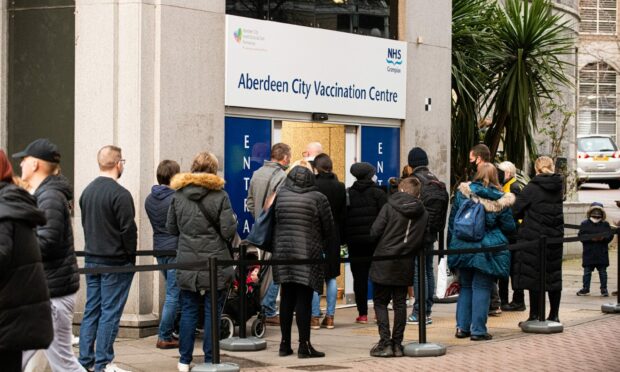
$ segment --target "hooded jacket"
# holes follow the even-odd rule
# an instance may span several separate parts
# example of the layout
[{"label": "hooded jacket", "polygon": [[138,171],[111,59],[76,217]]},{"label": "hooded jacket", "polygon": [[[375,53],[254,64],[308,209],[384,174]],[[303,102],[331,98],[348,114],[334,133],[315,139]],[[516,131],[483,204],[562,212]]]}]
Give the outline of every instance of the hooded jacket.
[{"label": "hooded jacket", "polygon": [[151,191],[145,201],[145,209],[152,227],[153,233],[153,242],[154,250],[177,250],[178,236],[169,233],[166,227],[167,218],[168,214],[168,210],[176,191],[165,185],[153,185]]},{"label": "hooded jacket", "polygon": [[[587,219],[582,222],[579,229],[578,236],[597,234],[598,235],[602,235],[607,234],[608,236],[598,240],[590,240],[582,241],[583,252],[582,267],[590,266],[588,267],[601,266],[605,267],[609,266],[608,245],[613,240],[613,236],[610,225],[606,220],[606,213],[602,207],[594,205],[589,208],[587,212]],[[601,221],[597,223],[592,222],[590,219],[592,211],[596,209],[601,211],[603,216]]]},{"label": "hooded jacket", "polygon": [[[174,176],[171,182],[171,188],[176,190],[168,212],[167,229],[172,234],[178,236],[177,264],[205,261],[212,257],[224,260],[232,259],[226,241],[231,241],[235,235],[237,226],[237,219],[232,209],[228,195],[223,189],[225,181],[216,175],[207,173],[182,173]],[[209,275],[210,269],[206,263],[204,269],[198,270],[183,270],[179,268],[176,272],[177,284],[181,289],[196,292],[203,290],[210,290]],[[218,266],[218,290],[227,289],[233,273],[232,267],[226,267]],[[219,226],[213,226],[202,213],[197,203],[202,203],[210,217]]]},{"label": "hooded jacket", "polygon": [[[428,214],[421,200],[414,196],[403,192],[397,192],[391,196],[381,210],[370,230],[370,236],[375,240],[379,240],[373,256],[404,255],[410,254],[422,248],[428,218]],[[386,261],[372,261],[369,276],[374,283],[393,286],[409,286],[413,285],[414,267],[414,261],[412,256],[411,258]]]},{"label": "hooded jacket", "polygon": [[377,186],[374,181],[367,179],[363,179],[354,182],[348,191],[348,199],[347,214],[345,224],[345,240],[348,246],[349,254],[352,257],[367,257],[372,255],[376,246],[376,241],[370,237],[370,229],[384,205],[387,203],[387,194]]},{"label": "hooded jacket", "polygon": [[[275,228],[274,235],[273,260],[319,259],[324,257],[326,249],[331,241],[336,240],[334,225],[329,203],[325,195],[319,192],[316,186],[314,173],[302,166],[296,166],[288,174],[284,185],[279,192],[275,202]],[[317,293],[322,293],[324,281],[324,266],[320,265],[279,265],[273,266],[274,281],[279,284],[286,283],[296,283],[312,287]]]},{"label": "hooded jacket", "polygon": [[35,199],[24,190],[8,183],[0,183],[0,351],[42,349],[47,349],[53,338],[50,298],[40,253],[34,228],[45,224],[45,216],[36,206]]},{"label": "hooded jacket", "polygon": [[[559,174],[538,174],[524,187],[513,208],[515,218],[523,220],[518,233],[520,242],[536,240],[543,236],[550,238],[562,238],[564,234],[563,203],[563,177]],[[534,245],[514,252],[513,285],[514,289],[525,289],[538,290],[539,286],[538,251],[538,245]],[[546,259],[546,291],[558,291],[562,289],[562,267],[563,245],[559,244],[548,244]]]},{"label": "hooded jacket", "polygon": [[66,178],[62,176],[48,176],[36,190],[34,195],[37,200],[37,206],[45,215],[47,221],[45,225],[37,227],[37,235],[48,286],[52,298],[65,296],[77,292],[79,288],[79,279],[77,263],[74,247],[74,243],[69,203],[73,198],[73,191]]},{"label": "hooded jacket", "polygon": [[343,244],[342,239],[343,234],[342,229],[344,227],[346,212],[346,193],[344,184],[340,182],[335,174],[331,173],[319,173],[316,177],[316,184],[319,192],[327,197],[334,222],[334,233],[335,237],[328,246],[326,254],[330,262],[326,265],[325,274],[328,279],[334,278],[340,275],[340,245]]},{"label": "hooded jacket", "polygon": [[[481,182],[460,183],[452,206],[448,226],[450,239],[448,249],[462,249],[499,247],[509,245],[506,235],[515,231],[516,227],[510,208],[515,202],[515,196],[510,193],[505,193],[493,187],[485,187]],[[448,264],[451,269],[465,268],[470,269],[476,269],[486,274],[497,277],[508,278],[510,270],[510,252],[506,250],[498,252],[452,255],[448,256]],[[462,204],[473,195],[476,195],[483,206],[485,211],[485,234],[481,242],[469,242],[459,239],[453,232],[455,216]]]}]

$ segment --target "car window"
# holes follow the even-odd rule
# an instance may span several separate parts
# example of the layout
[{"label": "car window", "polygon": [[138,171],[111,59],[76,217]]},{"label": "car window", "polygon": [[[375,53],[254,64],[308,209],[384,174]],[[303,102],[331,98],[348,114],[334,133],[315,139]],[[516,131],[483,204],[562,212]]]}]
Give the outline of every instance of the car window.
[{"label": "car window", "polygon": [[578,150],[583,152],[587,152],[616,151],[617,148],[613,141],[609,138],[603,137],[587,137],[578,139]]}]

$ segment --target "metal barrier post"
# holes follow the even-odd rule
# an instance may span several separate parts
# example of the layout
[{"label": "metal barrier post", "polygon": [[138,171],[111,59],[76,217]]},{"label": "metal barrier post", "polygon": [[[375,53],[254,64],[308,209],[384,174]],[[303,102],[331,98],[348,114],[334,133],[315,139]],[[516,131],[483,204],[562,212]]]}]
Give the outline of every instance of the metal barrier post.
[{"label": "metal barrier post", "polygon": [[[239,247],[240,251],[239,259],[240,261],[238,266],[239,276],[238,280],[239,284],[238,297],[239,295],[239,337],[231,337],[220,341],[220,346],[223,350],[230,351],[256,351],[265,349],[267,345],[265,340],[261,338],[253,336],[248,338],[246,329],[247,321],[247,303],[246,294],[247,290],[246,281],[246,265],[242,262],[246,259],[247,244],[241,244]],[[263,336],[265,332],[264,318],[258,316],[253,325],[252,329],[261,329],[259,336]]]},{"label": "metal barrier post", "polygon": [[539,248],[538,252],[539,256],[539,273],[538,302],[538,319],[541,323],[545,321],[546,307],[545,295],[546,285],[546,258],[547,254],[546,249],[546,237],[542,236],[539,240]]},{"label": "metal barrier post", "polygon": [[[411,343],[404,346],[404,355],[414,357],[419,357],[438,356],[445,355],[446,351],[446,347],[440,344],[430,343],[426,342],[426,288],[426,256],[424,248],[421,248],[418,254],[418,294],[419,298],[416,298],[419,304],[419,312],[418,316],[419,326],[419,343]],[[415,306],[413,311],[415,312]]]},{"label": "metal barrier post", "polygon": [[206,363],[198,365],[192,368],[192,372],[201,372],[224,371],[236,372],[240,370],[238,365],[231,363],[220,363],[220,353],[219,336],[220,334],[218,316],[218,310],[217,271],[217,257],[209,257],[210,291],[211,313],[211,335],[204,335],[204,337],[211,337],[212,345],[212,363],[210,364]]},{"label": "metal barrier post", "polygon": [[563,326],[561,323],[548,320],[545,320],[545,300],[546,278],[546,265],[548,245],[546,236],[541,236],[538,242],[539,274],[539,280],[538,291],[539,289],[538,319],[520,322],[519,325],[523,332],[530,333],[550,334],[563,332]]},{"label": "metal barrier post", "polygon": [[[611,303],[602,305],[601,309],[603,313],[620,313],[620,290],[618,292],[615,304]],[[620,285],[620,228],[616,229],[617,249],[617,286]]]}]

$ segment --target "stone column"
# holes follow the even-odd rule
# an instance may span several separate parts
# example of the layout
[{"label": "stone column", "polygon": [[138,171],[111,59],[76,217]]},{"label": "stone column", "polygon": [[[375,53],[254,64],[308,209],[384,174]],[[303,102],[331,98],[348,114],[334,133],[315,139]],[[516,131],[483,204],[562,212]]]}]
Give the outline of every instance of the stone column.
[{"label": "stone column", "polygon": [[[436,176],[448,185],[450,177],[451,119],[451,1],[400,1],[400,19],[405,28],[399,27],[403,32],[400,38],[408,42],[407,81],[407,107],[406,118],[401,133],[401,165],[407,164],[407,156],[410,149],[415,146],[425,149],[429,158],[429,167]],[[427,99],[430,99],[431,105],[427,107]]]},{"label": "stone column", "polygon": [[[202,150],[211,150],[221,159],[224,152],[224,46],[225,2],[193,0],[76,0],[76,9],[75,188],[78,197],[89,182],[97,176],[96,151],[107,143],[120,146],[127,161],[124,174],[119,182],[131,192],[134,199],[139,236],[139,250],[152,250],[152,231],[144,209],[144,201],[154,183],[157,164],[164,159],[176,159],[186,171],[194,154]],[[157,272],[136,273],[121,324],[120,336],[139,337],[156,333],[161,305],[165,294]],[[76,249],[82,250],[84,242],[80,221],[82,213],[77,206],[75,222]],[[76,321],[80,321],[85,295],[85,286],[83,282]],[[150,264],[156,261],[151,257],[140,257],[137,264]]]}]

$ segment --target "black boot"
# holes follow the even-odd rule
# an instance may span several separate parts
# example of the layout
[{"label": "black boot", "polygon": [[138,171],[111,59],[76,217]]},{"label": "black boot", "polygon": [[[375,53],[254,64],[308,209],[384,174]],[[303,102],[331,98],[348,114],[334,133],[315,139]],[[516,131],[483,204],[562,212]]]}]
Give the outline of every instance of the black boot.
[{"label": "black boot", "polygon": [[279,352],[279,356],[282,357],[284,357],[293,354],[293,351],[290,345],[290,342],[283,341],[280,343]]},{"label": "black boot", "polygon": [[298,350],[298,357],[301,358],[314,358],[325,357],[325,353],[315,350],[308,340],[304,342],[300,342]]}]

